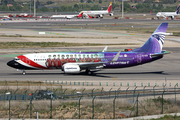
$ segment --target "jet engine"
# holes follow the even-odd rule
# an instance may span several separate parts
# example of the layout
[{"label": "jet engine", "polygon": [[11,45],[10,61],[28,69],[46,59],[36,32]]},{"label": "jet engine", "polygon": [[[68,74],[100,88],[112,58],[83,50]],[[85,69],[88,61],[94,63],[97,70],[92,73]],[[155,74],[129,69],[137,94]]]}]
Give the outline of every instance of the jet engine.
[{"label": "jet engine", "polygon": [[171,20],[175,19],[174,18],[174,16],[171,16]]},{"label": "jet engine", "polygon": [[63,64],[63,68],[62,66],[64,73],[70,73],[71,74],[76,73],[80,73],[80,69],[79,65],[73,64],[65,64],[64,66]]},{"label": "jet engine", "polygon": [[109,16],[113,16],[113,13],[110,13]]},{"label": "jet engine", "polygon": [[100,18],[103,18],[103,15],[99,15]]}]

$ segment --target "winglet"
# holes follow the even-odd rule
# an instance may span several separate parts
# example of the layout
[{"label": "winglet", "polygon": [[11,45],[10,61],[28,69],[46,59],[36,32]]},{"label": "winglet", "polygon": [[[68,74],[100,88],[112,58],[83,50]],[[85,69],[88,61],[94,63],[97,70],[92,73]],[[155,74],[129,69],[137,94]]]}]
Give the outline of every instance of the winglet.
[{"label": "winglet", "polygon": [[103,50],[102,52],[106,52],[108,47],[107,45]]},{"label": "winglet", "polygon": [[119,51],[112,60],[111,62],[116,62],[118,59],[119,55],[121,51]]}]

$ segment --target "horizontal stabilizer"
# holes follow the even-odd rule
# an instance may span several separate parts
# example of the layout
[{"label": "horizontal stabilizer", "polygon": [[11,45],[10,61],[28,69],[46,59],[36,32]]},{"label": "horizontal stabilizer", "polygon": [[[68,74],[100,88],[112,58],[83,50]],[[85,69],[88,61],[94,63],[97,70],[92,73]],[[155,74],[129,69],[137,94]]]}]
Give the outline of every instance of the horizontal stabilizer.
[{"label": "horizontal stabilizer", "polygon": [[169,51],[164,51],[166,50],[162,51],[160,52],[162,53],[157,53],[149,55],[151,56],[151,58],[161,56],[172,53]]}]

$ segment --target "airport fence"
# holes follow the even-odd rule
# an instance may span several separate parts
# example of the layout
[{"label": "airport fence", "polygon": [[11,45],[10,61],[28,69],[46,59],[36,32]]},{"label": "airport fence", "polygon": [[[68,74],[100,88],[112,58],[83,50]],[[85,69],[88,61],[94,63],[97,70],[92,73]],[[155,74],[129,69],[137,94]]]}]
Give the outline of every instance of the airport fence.
[{"label": "airport fence", "polygon": [[[86,89],[86,86],[82,89],[69,89],[65,86],[70,86],[70,82],[63,81],[63,84],[53,81],[44,84],[44,88],[42,82],[35,82],[31,83],[30,81],[23,83],[16,81],[12,82],[4,81],[3,85],[0,89],[0,116],[4,118],[17,118],[21,119],[30,118],[37,118],[69,119],[118,119],[122,118],[138,116],[159,114],[168,113],[175,113],[180,112],[180,95],[179,88],[177,82],[174,86],[168,87],[166,85],[159,87],[155,85],[150,90],[150,87],[144,86],[125,86],[126,88],[121,90],[121,86],[120,88],[115,90],[111,88],[105,92],[103,84],[101,89],[95,87],[91,89]],[[37,98],[33,94],[38,92],[40,90],[50,91],[57,96],[55,97],[50,96],[50,99],[34,99]],[[26,87],[21,89],[21,85]],[[74,83],[73,85],[79,85]],[[129,88],[133,87],[133,89]]]},{"label": "airport fence", "polygon": [[77,86],[100,86],[98,87],[105,86],[115,86],[124,87],[122,86],[128,87],[132,86],[137,87],[135,86],[144,87],[155,87],[153,86],[160,87],[172,87],[177,86],[178,88],[179,83],[175,82],[170,82],[168,81],[167,83],[166,77],[164,82],[161,82],[163,81],[153,83],[149,82],[128,82],[126,81],[122,82],[116,81],[118,82],[87,82],[79,81],[81,82],[73,81],[62,81],[46,80],[43,82],[46,84],[60,85]]},{"label": "airport fence", "polygon": [[38,117],[38,118],[68,119],[117,119],[138,116],[149,115],[169,113],[180,112],[180,92],[176,91],[164,91],[153,93],[143,93],[143,91],[136,92],[125,94],[125,91],[117,92],[113,94],[109,95],[105,94],[101,96],[102,95],[95,94],[88,97],[81,96],[75,97],[76,96],[61,98],[63,99],[34,100],[32,96],[30,99],[25,101],[19,100],[12,100],[12,96],[10,94],[7,101],[0,101],[0,115],[4,118],[16,118],[23,119],[28,118],[32,119]]}]

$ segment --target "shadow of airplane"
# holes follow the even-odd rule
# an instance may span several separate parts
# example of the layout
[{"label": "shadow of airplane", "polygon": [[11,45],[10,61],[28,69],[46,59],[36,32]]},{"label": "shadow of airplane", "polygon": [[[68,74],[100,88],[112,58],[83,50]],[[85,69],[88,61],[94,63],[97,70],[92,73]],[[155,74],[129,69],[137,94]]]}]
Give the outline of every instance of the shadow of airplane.
[{"label": "shadow of airplane", "polygon": [[88,75],[84,72],[82,72],[78,74],[72,74],[58,73],[59,72],[53,73],[52,72],[50,73],[45,72],[47,73],[26,73],[26,75],[22,75],[21,73],[10,73],[6,75],[20,75],[25,77],[26,76],[31,76],[35,75],[44,76],[52,76],[59,75],[68,76],[72,76],[77,77],[75,76],[82,77],[80,76],[95,77],[110,78],[114,77],[111,75],[139,75],[150,74],[155,75],[153,74],[166,75],[171,75],[167,73],[164,73],[164,71],[154,71],[152,72],[123,72],[109,73],[101,72],[97,73],[99,72],[94,72],[90,75]]}]

